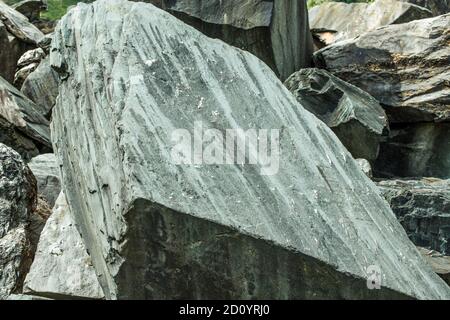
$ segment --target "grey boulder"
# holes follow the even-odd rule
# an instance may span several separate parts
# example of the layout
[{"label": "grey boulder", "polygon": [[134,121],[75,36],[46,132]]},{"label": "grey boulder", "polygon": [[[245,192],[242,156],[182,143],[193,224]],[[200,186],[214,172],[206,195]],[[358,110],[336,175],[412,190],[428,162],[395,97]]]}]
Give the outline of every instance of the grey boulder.
[{"label": "grey boulder", "polygon": [[450,48],[449,44],[450,14],[437,17],[419,20],[403,24],[386,26],[364,34],[354,39],[339,42],[324,48],[315,53],[315,60],[318,65],[325,68],[334,75],[361,88],[373,96],[386,108],[390,121],[397,122],[450,121],[450,91],[448,83],[450,76]]},{"label": "grey boulder", "polygon": [[[63,18],[56,29],[51,51],[51,62],[63,78],[53,114],[52,135],[57,158],[62,164],[62,180],[65,193],[107,299],[204,298],[393,298],[450,299],[450,289],[430,268],[409,240],[385,200],[380,197],[377,188],[363,173],[345,148],[326,125],[301,107],[266,64],[251,54],[205,36],[167,13],[151,5],[120,0],[101,0],[91,4],[80,4]],[[173,139],[182,132],[186,137],[196,125],[196,139],[206,129],[219,129],[210,133],[217,137],[227,129],[271,129],[272,158],[264,162],[263,146],[257,156],[255,139],[249,146],[250,159],[258,158],[257,164],[235,161],[220,166],[220,152],[205,151],[207,163],[189,162],[190,139]],[[374,270],[380,270],[379,290],[369,290]],[[210,161],[213,152],[218,158]]]},{"label": "grey boulder", "polygon": [[33,252],[28,229],[29,220],[36,207],[36,182],[31,172],[21,158],[20,155],[10,148],[0,143],[0,299],[6,299],[10,294],[20,292],[27,272],[33,258]]},{"label": "grey boulder", "polygon": [[305,0],[229,0],[225,1],[219,0],[178,0],[170,1],[166,0],[160,1],[148,1],[154,2],[180,19],[196,28],[208,36],[214,38],[218,38],[232,45],[253,53],[265,62],[284,80],[290,75],[301,68],[311,66],[313,49],[311,34],[309,30],[308,15]]},{"label": "grey boulder", "polygon": [[17,62],[24,52],[33,48],[31,45],[23,42],[11,34],[6,27],[4,23],[0,19],[0,76],[4,78],[11,83],[14,81],[14,77],[16,70],[17,66]]},{"label": "grey boulder", "polygon": [[58,95],[59,79],[58,74],[51,68],[49,57],[45,57],[42,61],[32,73],[27,76],[21,88],[21,92],[36,104],[41,114],[49,120],[51,117],[51,111],[56,101]]},{"label": "grey boulder", "polygon": [[38,192],[52,208],[61,191],[61,186],[59,174],[59,167],[55,158],[54,154],[43,154],[32,158],[28,165],[32,171],[37,180]]},{"label": "grey boulder", "polygon": [[6,27],[11,34],[22,41],[29,44],[36,45],[41,40],[44,35],[40,30],[31,23],[29,21],[24,15],[10,7],[2,1],[0,1],[0,19]]},{"label": "grey boulder", "polygon": [[419,19],[429,18],[433,15],[428,9],[405,2],[393,0],[378,0],[368,3],[326,2],[320,5],[312,7],[309,11],[310,26],[314,34],[318,35],[324,44],[328,45],[338,41],[350,39],[380,27],[395,24],[404,23]]},{"label": "grey boulder", "polygon": [[432,12],[434,16],[437,16],[445,14],[450,12],[450,1],[448,0],[399,0],[406,2],[414,4],[428,9]]},{"label": "grey boulder", "polygon": [[389,203],[392,209],[405,229],[409,237],[416,245],[433,249],[447,255],[450,255],[450,180],[442,180],[434,178],[424,178],[419,180],[406,179],[404,180],[387,180],[378,182],[378,186]]},{"label": "grey boulder", "polygon": [[27,160],[39,154],[40,150],[51,149],[49,122],[39,111],[38,107],[30,100],[4,79],[0,77],[0,141],[16,150]]},{"label": "grey boulder", "polygon": [[62,191],[55,204],[52,214],[48,220],[41,234],[34,261],[26,278],[24,286],[24,293],[36,296],[45,297],[55,299],[70,298],[74,299],[81,298],[102,299],[104,296],[85,246],[81,237],[75,225],[64,195]]},{"label": "grey boulder", "polygon": [[286,80],[285,85],[293,94],[302,106],[326,123],[355,158],[363,158],[372,162],[378,157],[379,143],[383,135],[387,135],[388,129],[387,117],[383,109],[377,101],[367,93],[321,69],[302,69],[293,74]]}]

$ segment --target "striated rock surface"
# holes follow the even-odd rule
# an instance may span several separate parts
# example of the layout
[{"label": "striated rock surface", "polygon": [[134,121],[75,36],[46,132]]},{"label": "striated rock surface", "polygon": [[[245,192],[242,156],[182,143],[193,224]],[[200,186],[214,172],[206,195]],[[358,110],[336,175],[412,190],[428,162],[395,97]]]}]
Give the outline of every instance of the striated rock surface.
[{"label": "striated rock surface", "polygon": [[335,133],[354,158],[363,158],[373,162],[378,156],[379,145],[382,135],[386,135],[388,131],[387,117],[383,109],[377,101],[367,93],[356,87],[343,81],[324,70],[316,69],[303,69],[291,75],[284,84],[294,95],[302,106],[326,123]]},{"label": "striated rock surface", "polygon": [[414,123],[412,124],[397,124],[391,125],[391,131],[389,136],[385,141],[381,142],[379,156],[375,163],[374,168],[375,176],[382,177],[427,177],[450,178],[450,123]]},{"label": "striated rock surface", "polygon": [[217,0],[176,0],[172,1],[164,0],[162,1],[151,1],[172,13],[178,18],[191,25],[210,37],[220,39],[232,45],[253,53],[269,65],[283,80],[299,69],[311,65],[313,48],[311,35],[309,30],[308,15],[305,0],[229,0],[225,1]]},{"label": "striated rock surface", "polygon": [[29,44],[36,45],[42,38],[45,35],[31,23],[29,21],[26,17],[6,4],[2,1],[0,1],[0,20],[6,27],[9,32],[14,36],[24,42]]},{"label": "striated rock surface", "polygon": [[384,105],[391,121],[398,122],[450,121],[450,90],[449,86],[450,72],[450,45],[450,13],[439,17],[414,21],[409,23],[389,26],[372,31],[351,40],[340,42],[322,49],[314,54],[316,62],[338,77],[355,85],[369,93]]},{"label": "striated rock surface", "polygon": [[57,74],[50,66],[50,61],[48,56],[39,65],[25,80],[21,88],[21,92],[31,100],[36,103],[36,106],[39,107],[39,112],[49,120],[51,116],[51,111],[56,101],[58,94],[59,79]]},{"label": "striated rock surface", "polygon": [[448,0],[399,0],[406,2],[414,4],[428,9],[432,12],[434,16],[437,16],[445,14],[450,12],[450,1]]},{"label": "striated rock surface", "polygon": [[51,148],[50,138],[49,121],[40,114],[36,105],[19,91],[4,79],[0,77],[0,141],[16,150],[27,160],[38,154],[40,149]]},{"label": "striated rock surface", "polygon": [[424,178],[420,180],[392,180],[380,181],[378,185],[400,222],[404,227],[409,237],[416,245],[433,249],[450,256],[450,180],[443,180],[432,178]]},{"label": "striated rock surface", "polygon": [[21,292],[23,281],[31,263],[33,256],[33,249],[30,241],[28,229],[29,219],[36,207],[36,182],[31,172],[21,158],[20,155],[10,148],[0,143],[0,300],[4,299],[12,293]]},{"label": "striated rock surface", "polygon": [[[58,160],[62,162],[62,180],[67,198],[91,257],[106,298],[371,298],[406,297],[450,299],[450,289],[431,269],[408,239],[401,226],[374,184],[368,179],[329,128],[301,106],[267,66],[253,55],[209,38],[152,5],[115,0],[100,0],[90,5],[80,4],[61,20],[56,29],[51,54],[51,62],[64,78],[53,114],[52,136]],[[190,148],[190,140],[174,141],[174,130],[180,128],[183,134],[189,134],[198,120],[205,129],[257,129],[280,130],[279,139],[273,138],[272,161],[243,165],[176,164],[178,155]],[[376,265],[381,269],[381,290],[369,290],[367,286],[368,267]],[[250,144],[249,159],[256,157],[255,141]],[[277,146],[282,150],[277,162]]]},{"label": "striated rock surface", "polygon": [[76,228],[65,197],[62,191],[57,200],[51,216],[48,220],[41,235],[35,258],[25,281],[24,289],[24,293],[39,296],[56,299],[67,298],[85,298],[102,299],[104,296],[85,246],[79,233]]},{"label": "striated rock surface", "polygon": [[34,175],[36,177],[38,189],[39,194],[42,195],[45,200],[52,208],[61,191],[61,185],[59,175],[59,168],[54,154],[43,154],[33,158],[28,164]]},{"label": "striated rock surface", "polygon": [[404,23],[419,19],[429,18],[433,15],[428,9],[405,2],[393,0],[378,0],[368,3],[326,2],[320,5],[312,7],[309,11],[310,26],[314,33],[317,34],[326,45],[339,41],[353,38],[380,27],[395,24]]}]

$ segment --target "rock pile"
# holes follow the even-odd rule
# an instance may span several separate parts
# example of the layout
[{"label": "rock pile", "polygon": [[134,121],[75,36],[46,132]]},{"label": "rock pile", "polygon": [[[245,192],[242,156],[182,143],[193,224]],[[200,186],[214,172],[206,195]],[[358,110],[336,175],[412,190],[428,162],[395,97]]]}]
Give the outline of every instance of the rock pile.
[{"label": "rock pile", "polygon": [[[24,0],[12,7],[0,2],[0,190],[0,299],[26,300],[67,299],[449,299],[450,241],[450,125],[449,90],[450,68],[450,18],[447,0],[405,1],[378,0],[369,4],[330,3],[309,9],[310,29],[305,0],[201,0],[150,0],[146,1],[102,0],[75,6],[61,19],[53,33],[43,36],[40,13],[44,8],[42,0]],[[313,54],[311,31],[321,49]]]}]

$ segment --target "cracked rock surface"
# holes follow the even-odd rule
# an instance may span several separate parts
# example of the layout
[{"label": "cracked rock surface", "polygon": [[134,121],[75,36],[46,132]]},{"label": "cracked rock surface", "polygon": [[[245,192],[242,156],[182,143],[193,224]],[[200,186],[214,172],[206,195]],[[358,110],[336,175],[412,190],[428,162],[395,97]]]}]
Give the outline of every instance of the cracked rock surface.
[{"label": "cracked rock surface", "polygon": [[25,281],[24,293],[44,297],[56,299],[66,298],[85,298],[100,299],[104,296],[85,246],[81,237],[75,225],[64,194],[61,192],[55,204],[52,214],[48,220],[41,234],[34,261],[28,274]]},{"label": "cracked rock surface", "polygon": [[31,235],[28,226],[30,219],[36,207],[36,182],[31,172],[21,158],[19,154],[10,148],[0,143],[0,299],[6,299],[10,294],[20,292],[22,287],[25,276],[29,269],[33,256],[33,246],[30,240]]},{"label": "cracked rock surface", "polygon": [[[118,0],[101,0],[89,5],[80,4],[58,23],[51,49],[51,62],[63,79],[53,115],[52,136],[57,158],[62,164],[62,179],[68,202],[91,257],[106,298],[376,298],[397,298],[450,299],[450,289],[430,268],[410,241],[386,202],[379,196],[377,187],[365,176],[349,153],[325,124],[303,109],[270,69],[253,55],[206,36],[152,5]],[[190,133],[196,121],[201,121],[205,129],[279,129],[281,154],[277,174],[263,176],[264,165],[176,165],[171,155],[172,135],[176,128],[185,128]],[[382,271],[382,290],[367,290],[367,267],[377,265]],[[255,145],[251,145],[250,154],[255,156]]]}]

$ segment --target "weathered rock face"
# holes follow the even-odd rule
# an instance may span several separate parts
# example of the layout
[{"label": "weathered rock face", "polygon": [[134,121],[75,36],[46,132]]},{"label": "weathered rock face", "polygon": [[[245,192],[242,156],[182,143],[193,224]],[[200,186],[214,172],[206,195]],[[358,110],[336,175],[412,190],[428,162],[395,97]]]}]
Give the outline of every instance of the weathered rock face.
[{"label": "weathered rock face", "polygon": [[[357,3],[329,2],[313,7],[309,10],[309,14],[310,26],[314,33],[319,34],[324,32],[331,36],[321,38],[326,45],[339,41],[353,38],[367,32],[383,26],[394,24],[404,23],[419,19],[429,18],[433,15],[428,9],[405,2],[393,0],[377,0],[371,3]],[[335,34],[329,34],[330,30],[335,31]]]},{"label": "weathered rock face", "polygon": [[56,72],[50,67],[50,61],[47,56],[39,65],[26,79],[23,84],[21,89],[22,93],[35,103],[39,108],[40,113],[48,119],[51,119],[51,111],[56,101],[58,94],[59,79]]},{"label": "weathered rock face", "polygon": [[45,58],[46,54],[42,48],[35,48],[37,49],[30,50],[23,54],[19,59],[17,63],[17,68],[21,68],[33,63],[40,63],[43,58]]},{"label": "weathered rock face", "polygon": [[27,227],[30,217],[36,206],[36,183],[32,174],[21,158],[16,152],[0,143],[0,299],[4,299],[10,294],[21,290],[24,279],[32,260],[32,250]]},{"label": "weathered rock face", "polygon": [[317,64],[325,67],[333,74],[351,83],[368,92],[384,105],[392,122],[402,122],[445,121],[450,120],[450,91],[448,82],[450,78],[450,48],[448,44],[450,39],[450,14],[434,18],[419,20],[404,24],[387,26],[364,34],[355,39],[334,44],[316,52],[315,57]]},{"label": "weathered rock face", "polygon": [[450,12],[450,1],[448,0],[399,0],[406,2],[414,4],[428,9],[432,12],[434,16],[437,16],[445,14]]},{"label": "weathered rock face", "polygon": [[51,216],[48,220],[41,235],[35,258],[25,281],[24,289],[24,293],[56,299],[67,298],[85,298],[102,299],[104,296],[85,246],[79,233],[76,228],[65,197],[62,191],[56,203]]},{"label": "weathered rock face", "polygon": [[391,131],[388,138],[380,144],[380,149],[379,156],[375,163],[374,168],[375,176],[382,177],[429,177],[450,178],[450,123],[418,123],[416,124],[403,124],[391,125]]},{"label": "weathered rock face", "polygon": [[[51,63],[64,77],[53,114],[52,137],[62,169],[65,192],[107,298],[384,298],[389,297],[450,298],[450,290],[425,262],[408,238],[376,187],[363,173],[344,147],[325,124],[303,109],[270,69],[253,55],[209,38],[152,5],[115,0],[100,0],[90,5],[80,4],[61,20],[56,29],[51,54]],[[185,128],[188,133],[198,120],[205,129],[283,129],[279,139],[273,139],[272,168],[261,165],[175,165],[178,154],[172,149],[175,128]],[[382,271],[382,290],[367,290],[367,268],[376,264]],[[278,142],[281,152],[277,175],[276,158]],[[256,156],[254,140],[250,145],[250,159]],[[188,140],[178,147],[189,148]]]},{"label": "weathered rock face", "polygon": [[369,161],[365,159],[355,159],[360,168],[368,178],[372,179],[373,177],[373,173],[371,165]]},{"label": "weathered rock face", "polygon": [[0,19],[6,27],[9,32],[14,36],[23,42],[35,45],[40,41],[44,34],[32,24],[29,21],[26,17],[6,4],[2,1],[0,1]]},{"label": "weathered rock face", "polygon": [[20,89],[25,80],[39,65],[39,64],[46,54],[42,48],[35,48],[37,49],[30,50],[23,54],[20,58],[17,63],[17,71],[14,77],[14,85]]},{"label": "weathered rock face", "polygon": [[24,16],[28,18],[29,21],[34,21],[39,19],[40,15],[41,12],[47,9],[47,3],[41,0],[23,0],[13,5],[12,8],[24,15]]},{"label": "weathered rock face", "polygon": [[0,142],[5,144],[11,147],[20,153],[25,159],[29,160],[30,158],[39,154],[39,150],[51,149],[49,125],[49,121],[40,114],[36,105],[10,84],[4,79],[0,77]]},{"label": "weathered rock face", "polygon": [[450,256],[444,256],[441,254],[429,249],[419,247],[418,249],[432,267],[435,272],[450,286]]},{"label": "weathered rock face", "polygon": [[308,15],[305,0],[229,0],[225,1],[217,0],[200,1],[196,0],[162,0],[155,3],[173,14],[178,18],[191,25],[210,37],[220,39],[232,45],[253,53],[269,65],[283,80],[293,73],[301,68],[310,66],[312,61],[312,38],[309,30]]},{"label": "weathered rock face", "polygon": [[52,208],[54,204],[61,191],[61,185],[59,175],[59,170],[57,162],[54,154],[43,154],[33,158],[29,163],[29,166],[37,180],[38,192],[47,202]]},{"label": "weathered rock face", "polygon": [[356,87],[343,81],[324,70],[316,69],[303,69],[291,75],[284,84],[294,95],[302,106],[326,123],[335,133],[354,158],[363,158],[372,162],[377,158],[380,140],[383,134],[387,134],[388,130],[387,117],[383,109],[377,101],[367,93]]},{"label": "weathered rock face", "polygon": [[450,180],[443,180],[432,178],[425,178],[420,180],[388,180],[379,182],[378,185],[400,222],[404,227],[409,237],[416,245],[433,249],[445,254],[450,255]]},{"label": "weathered rock face", "polygon": [[0,76],[4,78],[8,81],[12,83],[13,82],[18,60],[22,54],[31,48],[31,45],[25,43],[21,41],[17,38],[10,34],[8,30],[4,24],[0,20]]}]

